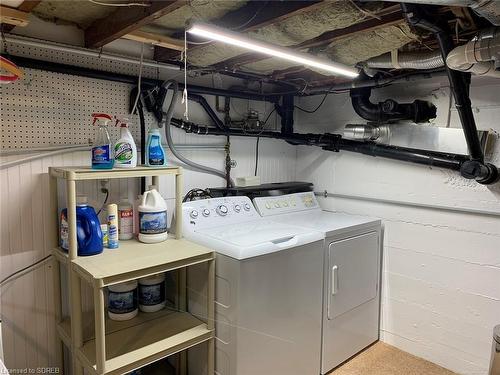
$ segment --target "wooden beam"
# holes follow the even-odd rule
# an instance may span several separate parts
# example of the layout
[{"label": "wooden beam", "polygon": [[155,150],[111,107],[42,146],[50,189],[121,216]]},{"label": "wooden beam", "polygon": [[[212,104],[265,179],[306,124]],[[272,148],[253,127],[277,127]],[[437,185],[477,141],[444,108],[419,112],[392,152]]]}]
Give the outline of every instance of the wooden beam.
[{"label": "wooden beam", "polygon": [[123,36],[124,39],[132,40],[145,43],[150,44],[164,48],[180,51],[184,51],[184,41],[161,35],[144,32],[137,30]]},{"label": "wooden beam", "polygon": [[[307,1],[250,1],[244,6],[233,11],[229,12],[219,19],[211,22],[220,27],[231,29],[236,29],[240,32],[246,32],[255,30],[284,20],[288,18],[313,9],[322,3],[322,1],[312,0]],[[159,61],[166,61],[178,56],[178,53],[160,48],[155,48],[155,59]],[[193,51],[202,47],[197,45],[187,47],[189,51]],[[177,37],[183,38],[183,33]],[[253,14],[255,16],[252,20]]]},{"label": "wooden beam", "polygon": [[[20,4],[16,11],[19,11],[29,13],[42,1],[40,0],[25,0],[24,2]],[[19,26],[17,25],[4,23],[3,18],[2,21],[2,30],[5,32],[10,32],[14,27]],[[3,14],[3,8],[1,13]],[[18,25],[20,26],[24,26],[25,25]]]},{"label": "wooden beam", "polygon": [[[383,15],[380,15],[381,20],[372,18],[362,22],[340,29],[328,31],[316,37],[295,45],[288,47],[293,49],[300,50],[322,46],[363,32],[367,32],[390,26],[402,22],[404,19],[398,7],[397,9],[390,7],[393,12],[389,12],[385,11]],[[250,52],[219,62],[213,66],[217,69],[227,69],[231,70],[240,66],[260,61],[269,58],[268,56],[256,53]]]},{"label": "wooden beam", "polygon": [[153,0],[149,2],[150,6],[146,7],[126,7],[120,8],[112,14],[104,19],[97,20],[85,30],[85,45],[89,48],[98,48],[136,30],[173,11],[186,4],[186,1],[166,0]]},{"label": "wooden beam", "polygon": [[28,17],[29,13],[17,10],[18,9],[11,8],[4,6],[0,5],[0,21],[2,24],[6,24],[14,26],[24,26],[28,25],[29,21]]}]

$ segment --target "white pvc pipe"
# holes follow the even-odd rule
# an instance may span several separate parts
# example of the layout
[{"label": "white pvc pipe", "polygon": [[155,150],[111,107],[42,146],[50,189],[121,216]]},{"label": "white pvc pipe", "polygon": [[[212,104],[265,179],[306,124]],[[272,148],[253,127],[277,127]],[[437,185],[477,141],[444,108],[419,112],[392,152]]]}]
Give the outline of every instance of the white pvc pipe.
[{"label": "white pvc pipe", "polygon": [[[139,65],[141,60],[125,56],[104,52],[73,46],[31,38],[11,35],[5,35],[5,42],[19,44],[33,47],[50,49],[55,51],[72,53],[87,56],[106,59],[109,60],[135,64]],[[147,67],[160,68],[171,70],[179,71],[181,67],[174,65],[161,63],[151,60],[143,60],[142,65]]]}]

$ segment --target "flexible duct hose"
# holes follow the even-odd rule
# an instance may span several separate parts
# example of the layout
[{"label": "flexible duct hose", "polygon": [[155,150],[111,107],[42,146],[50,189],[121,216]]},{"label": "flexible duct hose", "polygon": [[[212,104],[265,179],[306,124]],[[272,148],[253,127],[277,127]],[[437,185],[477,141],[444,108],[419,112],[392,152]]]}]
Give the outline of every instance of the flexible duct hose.
[{"label": "flexible duct hose", "polygon": [[[220,177],[226,181],[226,177],[225,173],[216,169],[205,166],[191,161],[178,152],[172,139],[171,132],[171,121],[174,109],[179,97],[179,92],[178,83],[173,80],[163,82],[162,87],[166,90],[172,86],[173,94],[172,98],[166,113],[163,111],[163,118],[158,124],[159,128],[165,127],[166,140],[171,152],[176,158],[189,167],[193,169]],[[234,182],[231,178],[230,183],[231,187],[234,187]]]},{"label": "flexible duct hose", "polygon": [[440,51],[439,51],[419,52],[406,52],[398,53],[396,63],[395,65],[390,52],[379,56],[377,56],[369,59],[364,63],[366,67],[371,68],[392,69],[396,68],[403,69],[432,69],[442,67],[445,65]]}]

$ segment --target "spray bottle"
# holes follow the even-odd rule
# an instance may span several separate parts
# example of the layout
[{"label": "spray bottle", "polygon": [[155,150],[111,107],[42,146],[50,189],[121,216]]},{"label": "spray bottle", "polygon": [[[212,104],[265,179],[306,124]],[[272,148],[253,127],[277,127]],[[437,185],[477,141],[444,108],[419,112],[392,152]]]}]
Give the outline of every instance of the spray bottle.
[{"label": "spray bottle", "polygon": [[128,128],[128,118],[116,117],[115,115],[116,121],[115,126],[120,125],[120,138],[115,144],[114,149],[114,153],[115,167],[122,168],[132,168],[136,167],[137,163],[137,150],[136,145],[132,136]]},{"label": "spray bottle", "polygon": [[102,113],[92,113],[93,121],[93,125],[98,125],[97,134],[92,149],[92,168],[97,169],[112,169],[114,164],[112,152],[112,147],[109,134],[107,127],[108,123],[112,120],[110,115]]},{"label": "spray bottle", "polygon": [[148,138],[146,146],[146,165],[155,167],[162,166],[166,166],[166,155],[161,143],[161,136],[160,132],[158,128],[150,128],[148,132]]}]

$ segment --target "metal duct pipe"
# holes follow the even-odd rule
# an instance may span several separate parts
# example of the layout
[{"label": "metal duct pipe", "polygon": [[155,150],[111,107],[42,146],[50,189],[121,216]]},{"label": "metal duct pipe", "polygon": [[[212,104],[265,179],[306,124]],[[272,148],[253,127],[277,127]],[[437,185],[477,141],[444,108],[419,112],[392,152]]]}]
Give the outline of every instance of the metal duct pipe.
[{"label": "metal duct pipe", "polygon": [[446,62],[447,66],[452,69],[465,72],[469,72],[478,75],[482,75],[500,78],[500,72],[499,68],[500,60],[500,28],[484,31],[476,38],[463,45],[456,47],[447,55]]},{"label": "metal duct pipe", "polygon": [[387,127],[379,127],[366,124],[347,124],[344,128],[343,137],[347,139],[357,140],[364,141],[372,141],[378,139],[382,135],[387,133]]},{"label": "metal duct pipe", "polygon": [[[497,0],[405,0],[405,2],[409,3],[427,5],[453,6],[468,7],[474,10],[475,13],[491,22],[494,26],[500,26],[500,2]],[[391,2],[400,2],[400,0],[384,0]]]},{"label": "metal duct pipe", "polygon": [[444,66],[444,62],[440,51],[427,51],[423,52],[403,52],[394,54],[390,53],[383,54],[369,59],[362,63],[363,66],[369,68],[394,69],[417,69],[422,70],[438,68]]}]

